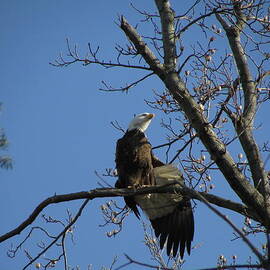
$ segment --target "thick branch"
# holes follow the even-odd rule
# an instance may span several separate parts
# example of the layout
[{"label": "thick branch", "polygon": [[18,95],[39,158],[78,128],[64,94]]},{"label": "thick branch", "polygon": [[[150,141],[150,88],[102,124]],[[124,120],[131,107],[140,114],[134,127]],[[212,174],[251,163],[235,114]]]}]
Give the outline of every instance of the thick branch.
[{"label": "thick branch", "polygon": [[246,206],[217,196],[202,192],[198,192],[184,186],[182,187],[178,186],[167,186],[147,187],[139,189],[135,192],[133,188],[126,189],[104,188],[96,189],[92,190],[60,195],[56,195],[52,196],[43,201],[38,205],[27,219],[16,228],[5,234],[0,237],[0,243],[16,235],[21,233],[25,228],[34,222],[34,221],[44,208],[51,204],[59,203],[64,202],[82,199],[90,199],[111,197],[128,196],[141,194],[156,193],[165,193],[163,192],[172,193],[179,192],[193,199],[201,200],[201,196],[209,202],[221,207],[240,213],[242,215],[247,216],[251,218],[260,222],[259,216],[251,209]]},{"label": "thick branch", "polygon": [[256,111],[256,107],[257,103],[256,98],[256,91],[254,81],[250,72],[246,55],[244,49],[242,45],[240,36],[243,26],[241,22],[243,21],[240,10],[236,9],[238,16],[238,21],[237,25],[229,26],[225,20],[218,14],[216,14],[216,18],[220,23],[225,31],[229,42],[230,47],[234,56],[239,74],[240,79],[244,92],[245,105],[244,108],[244,118],[245,118],[249,128],[251,129],[253,125],[254,118]]},{"label": "thick branch", "polygon": [[225,31],[229,42],[230,47],[234,56],[239,74],[240,79],[243,89],[245,102],[244,107],[244,111],[243,115],[249,128],[252,129],[254,118],[256,111],[256,107],[257,103],[256,98],[257,97],[256,92],[254,81],[250,72],[246,55],[241,43],[240,34],[242,29],[236,26],[231,26],[229,27],[219,14],[216,14],[216,17],[221,24]]},{"label": "thick branch", "polygon": [[[166,86],[188,118],[192,126],[196,131],[202,142],[210,154],[212,159],[215,161],[221,171],[232,188],[238,195],[245,204],[253,208],[260,216],[263,220],[267,216],[264,207],[264,200],[262,195],[247,181],[245,177],[238,169],[233,159],[227,150],[225,145],[218,138],[212,127],[208,122],[206,118],[202,113],[197,103],[188,91],[184,83],[176,72],[169,72],[163,80]],[[166,15],[160,14],[166,10],[165,6],[167,1],[157,0],[158,4],[158,9],[161,17]],[[162,31],[162,35],[166,35],[169,31]],[[163,46],[171,46],[168,44],[163,44]],[[164,24],[165,23],[162,19],[160,23]],[[162,28],[162,29],[166,28],[166,23]],[[170,39],[164,37],[164,41]]]},{"label": "thick branch", "polygon": [[162,30],[163,36],[162,34],[163,42],[164,58],[164,62],[165,68],[167,72],[173,71],[175,70],[176,62],[176,55],[175,36],[174,17],[174,13],[170,6],[170,2],[168,1],[162,1],[156,0],[156,5],[159,11],[161,22]]},{"label": "thick branch", "polygon": [[251,74],[245,52],[241,42],[240,36],[244,23],[245,17],[243,16],[240,8],[241,4],[239,2],[233,6],[237,15],[237,24],[234,26],[229,26],[219,14],[216,14],[216,17],[223,27],[226,33],[231,50],[232,50],[237,67],[244,94],[244,109],[243,113],[236,122],[234,122],[237,133],[241,144],[248,160],[255,186],[260,190],[262,194],[269,194],[269,186],[266,173],[264,169],[264,164],[261,157],[258,146],[254,138],[252,130],[256,112],[257,104],[257,93],[254,80]]}]

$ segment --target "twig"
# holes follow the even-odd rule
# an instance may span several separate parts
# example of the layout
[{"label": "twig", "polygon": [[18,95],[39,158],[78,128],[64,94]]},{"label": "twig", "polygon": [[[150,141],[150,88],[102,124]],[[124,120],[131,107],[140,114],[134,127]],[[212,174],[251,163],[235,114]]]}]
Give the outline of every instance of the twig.
[{"label": "twig", "polygon": [[[138,261],[133,259],[129,256],[126,254],[124,254],[128,261],[128,262],[114,269],[114,270],[118,270],[122,269],[127,266],[133,264],[137,264],[137,265],[153,269],[164,270],[172,270],[175,268],[162,267],[158,265],[152,265],[141,262]],[[249,268],[247,269],[254,268],[259,268],[257,269],[263,268],[263,265],[261,264],[242,264],[236,265],[236,264],[234,265],[223,265],[222,267],[218,267],[199,269],[202,270],[213,270],[228,269],[232,269],[234,270],[238,268]]]},{"label": "twig", "polygon": [[149,77],[151,77],[154,73],[152,72],[148,74],[133,82],[125,86],[124,86],[117,88],[112,88],[112,87],[107,85],[105,81],[102,81],[102,83],[106,88],[107,89],[101,88],[99,88],[100,91],[109,92],[117,92],[122,91],[120,92],[127,91],[131,88],[135,86]]},{"label": "twig", "polygon": [[173,270],[172,268],[168,268],[164,267],[166,268],[160,266],[156,266],[144,263],[134,260],[126,254],[124,254],[126,258],[127,258],[129,262],[124,264],[114,270],[118,270],[123,268],[126,267],[126,266],[134,263],[135,264],[146,267],[154,269],[169,270]]},{"label": "twig", "polygon": [[71,223],[66,226],[65,228],[49,245],[26,265],[23,269],[24,270],[34,262],[43,254],[52,246],[57,242],[60,237],[64,235],[67,231],[77,220],[80,216],[83,210],[89,201],[91,199],[86,199],[83,203],[79,209],[77,214],[74,218]]},{"label": "twig", "polygon": [[63,233],[62,238],[62,242],[61,240],[62,244],[62,248],[64,260],[64,269],[67,270],[68,270],[68,265],[65,246],[65,241],[66,233]]},{"label": "twig", "polygon": [[[198,193],[198,196],[201,197],[201,201],[205,203],[209,209],[211,209],[214,213],[220,217],[227,223],[239,234],[242,239],[252,251],[255,254],[262,264],[266,263],[264,258],[263,256],[257,249],[242,232],[242,231],[237,228],[229,219],[228,217],[224,215],[210,204],[205,198]],[[195,192],[197,193],[196,190]]]},{"label": "twig", "polygon": [[197,134],[196,134],[190,138],[184,145],[182,148],[178,150],[176,154],[169,163],[170,163],[170,164],[174,162],[175,160],[186,147],[197,137]]}]

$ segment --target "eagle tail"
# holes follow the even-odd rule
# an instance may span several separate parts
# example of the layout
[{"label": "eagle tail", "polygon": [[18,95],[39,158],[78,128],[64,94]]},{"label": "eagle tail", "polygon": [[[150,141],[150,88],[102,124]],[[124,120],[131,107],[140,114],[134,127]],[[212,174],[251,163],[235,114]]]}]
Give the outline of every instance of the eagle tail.
[{"label": "eagle tail", "polygon": [[140,213],[137,207],[137,205],[135,201],[133,196],[127,196],[129,197],[124,197],[125,202],[128,207],[132,210],[138,219],[140,219]]}]

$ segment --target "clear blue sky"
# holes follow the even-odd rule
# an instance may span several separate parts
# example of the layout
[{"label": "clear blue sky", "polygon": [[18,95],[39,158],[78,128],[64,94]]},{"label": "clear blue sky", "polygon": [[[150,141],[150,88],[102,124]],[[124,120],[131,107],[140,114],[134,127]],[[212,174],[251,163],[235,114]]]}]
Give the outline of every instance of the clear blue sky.
[{"label": "clear blue sky", "polygon": [[[152,110],[145,104],[144,99],[151,99],[153,89],[162,90],[161,84],[153,78],[133,89],[128,94],[118,93],[111,94],[98,91],[103,79],[115,86],[119,86],[138,78],[141,72],[119,69],[105,70],[97,66],[84,67],[78,64],[65,68],[55,68],[48,64],[58,57],[59,52],[66,52],[66,38],[70,38],[71,44],[77,43],[82,56],[87,50],[87,43],[100,46],[100,56],[105,59],[115,59],[114,47],[116,43],[125,43],[124,35],[115,23],[119,15],[124,14],[132,25],[137,23],[139,17],[130,6],[129,2],[124,0],[110,1],[32,0],[26,1],[2,0],[0,4],[0,23],[2,27],[0,47],[1,62],[0,99],[4,106],[0,118],[0,127],[5,129],[10,145],[7,153],[14,159],[14,169],[8,171],[0,170],[1,188],[1,218],[0,235],[21,223],[31,212],[37,204],[49,196],[92,189],[96,187],[98,179],[94,172],[114,167],[115,142],[121,136],[120,132],[111,127],[110,122],[116,119],[125,128],[133,114]],[[109,266],[115,256],[119,257],[117,266],[124,262],[124,252],[137,260],[153,263],[149,259],[149,253],[143,243],[143,227],[132,215],[126,219],[123,232],[114,238],[106,238],[106,231],[112,228],[99,228],[103,221],[99,206],[107,200],[98,199],[90,203],[77,224],[74,236],[76,244],[68,244],[69,264],[74,267],[78,264],[83,270],[91,263],[98,270],[102,265]],[[199,247],[192,251],[192,256],[186,256],[186,269],[215,266],[218,255],[223,254],[230,259],[233,254],[237,254],[239,263],[245,263],[250,252],[240,241],[229,241],[233,238],[232,229],[199,203],[195,212],[196,224],[196,232],[193,244]],[[6,242],[0,246],[0,269],[20,269],[28,262],[22,249],[15,259],[8,258],[5,253],[13,242],[15,246],[26,234],[28,230]],[[164,141],[165,131],[160,129],[160,122],[164,115],[158,113],[148,131],[148,136],[154,146]],[[74,213],[81,202],[71,202],[60,205],[52,205],[43,212],[56,218],[64,218],[66,207]],[[219,178],[215,184],[218,192],[225,191],[225,195],[232,197],[223,179]],[[41,235],[36,235],[25,247],[35,254],[38,250],[35,246]],[[232,212],[226,212],[240,227],[242,219],[236,219]],[[154,4],[148,0],[144,9],[153,10]],[[44,225],[40,216],[33,225],[39,226]],[[186,39],[194,39],[194,31],[192,36],[188,34]],[[179,4],[173,8],[178,12],[180,8]],[[250,238],[260,242],[264,238]],[[142,8],[139,1],[133,2]],[[113,185],[115,180],[109,180]]]}]

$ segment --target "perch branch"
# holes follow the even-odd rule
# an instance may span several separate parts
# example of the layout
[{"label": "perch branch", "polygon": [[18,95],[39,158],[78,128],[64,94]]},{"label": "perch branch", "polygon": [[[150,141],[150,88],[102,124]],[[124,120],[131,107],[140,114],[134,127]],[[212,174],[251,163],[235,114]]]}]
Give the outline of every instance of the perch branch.
[{"label": "perch branch", "polygon": [[[178,185],[176,186],[163,186],[147,187],[141,188],[135,191],[133,188],[124,189],[106,188],[100,188],[92,190],[60,195],[55,195],[46,199],[39,204],[25,221],[21,223],[18,227],[1,236],[0,237],[0,243],[14,236],[19,234],[28,226],[34,222],[34,221],[44,208],[51,204],[59,203],[64,202],[76,200],[87,199],[91,200],[97,198],[113,197],[126,196],[132,196],[140,194],[157,193],[172,193],[177,192],[185,194],[193,199],[202,200],[198,195],[199,194],[209,202],[221,207],[226,208],[239,213],[242,215],[247,216],[259,222],[260,222],[260,218],[253,210],[246,206],[242,204],[231,201],[217,196],[203,192],[197,192],[185,186],[181,187]],[[177,183],[176,181],[171,184]]]}]

